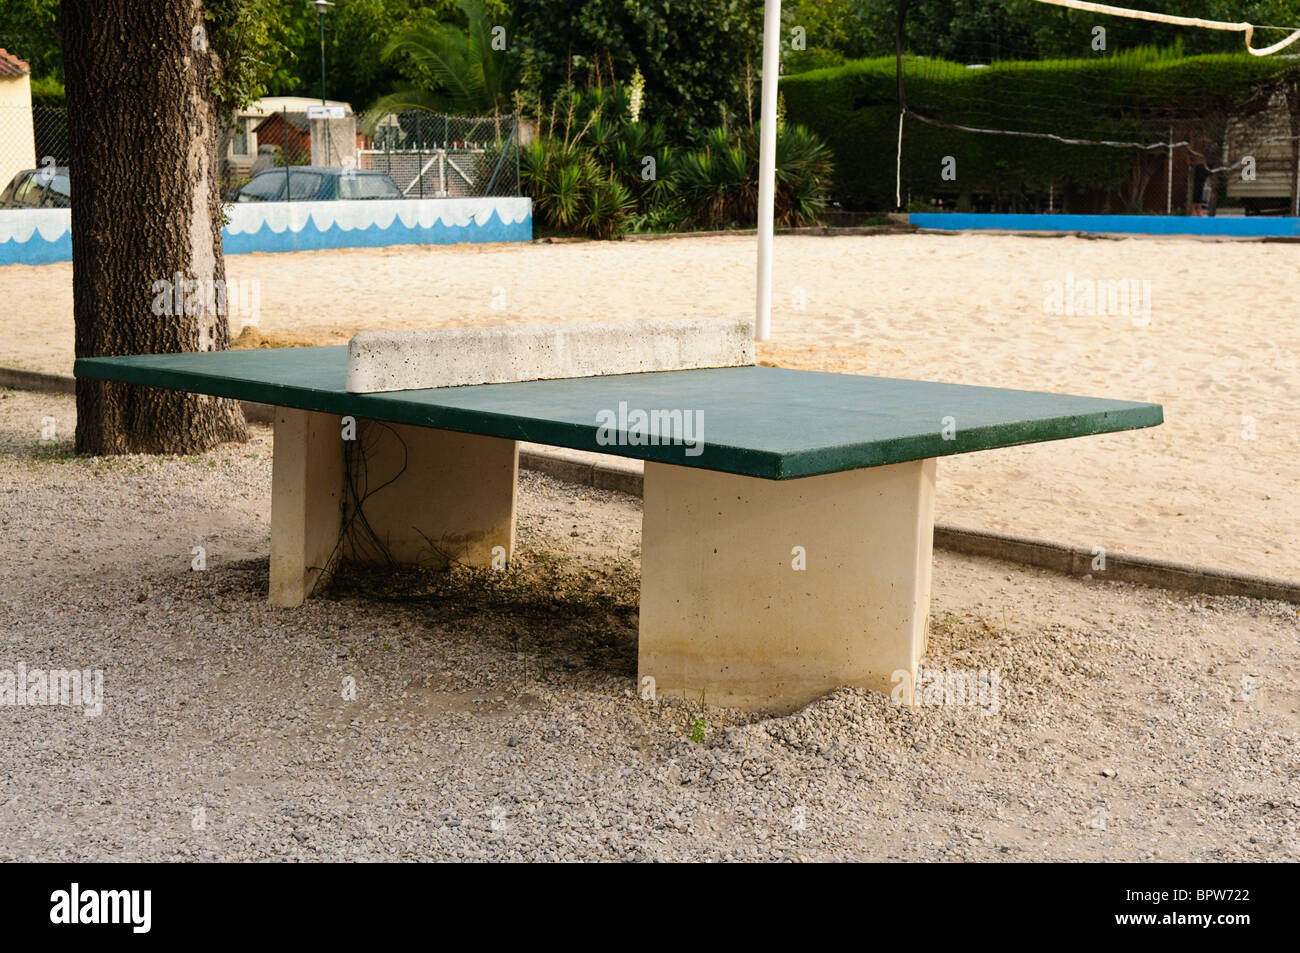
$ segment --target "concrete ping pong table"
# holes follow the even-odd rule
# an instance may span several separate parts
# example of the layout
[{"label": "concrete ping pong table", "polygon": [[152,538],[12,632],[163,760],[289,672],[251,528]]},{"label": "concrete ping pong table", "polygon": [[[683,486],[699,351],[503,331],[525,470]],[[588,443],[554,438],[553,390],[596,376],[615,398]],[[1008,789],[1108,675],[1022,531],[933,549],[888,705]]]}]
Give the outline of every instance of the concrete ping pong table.
[{"label": "concrete ping pong table", "polygon": [[[78,359],[75,374],[275,405],[270,599],[294,607],[307,598],[335,552],[358,494],[349,492],[341,418],[352,417],[367,431],[365,522],[397,563],[457,562],[472,566],[500,565],[513,554],[519,440],[645,460],[638,669],[659,693],[702,695],[712,704],[785,711],[848,683],[888,692],[898,671],[914,677],[925,647],[930,597],[936,458],[951,454],[1159,425],[1163,409],[1157,404],[796,370],[752,365],[353,394],[344,387],[349,348],[338,346]],[[653,417],[649,431],[626,424],[637,409],[696,413],[703,426],[697,454],[668,432],[671,415]],[[602,414],[616,416],[615,444],[597,430]],[[367,559],[363,546],[344,546],[343,558]]]}]

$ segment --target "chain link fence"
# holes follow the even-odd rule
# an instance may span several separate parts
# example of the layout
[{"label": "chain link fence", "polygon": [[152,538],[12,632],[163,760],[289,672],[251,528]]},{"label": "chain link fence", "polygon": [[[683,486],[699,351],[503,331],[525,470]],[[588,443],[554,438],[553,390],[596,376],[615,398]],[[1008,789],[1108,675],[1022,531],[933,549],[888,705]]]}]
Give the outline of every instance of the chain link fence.
[{"label": "chain link fence", "polygon": [[440,115],[424,110],[386,115],[367,123],[368,146],[358,151],[358,168],[383,172],[392,178],[404,198],[448,198],[520,195],[519,156],[519,122],[517,114],[476,117]]},{"label": "chain link fence", "polygon": [[[392,178],[401,197],[410,199],[520,196],[519,121],[516,115],[473,117],[443,115],[420,111],[385,115],[362,125],[356,117],[322,120],[286,108],[264,115],[240,115],[219,145],[221,197],[228,202],[259,173],[314,164],[381,172]],[[70,160],[66,107],[35,104],[31,107],[0,105],[0,190],[20,173],[50,165],[63,173]],[[299,199],[292,188],[286,188],[278,198]]]},{"label": "chain link fence", "polygon": [[[35,105],[29,109],[26,105],[2,105],[0,109],[0,189],[5,206],[22,208],[68,207],[68,177],[66,172],[69,156],[67,133],[67,111],[62,107]],[[22,175],[36,170],[38,175]]]},{"label": "chain link fence", "polygon": [[67,111],[65,107],[34,105],[32,109],[32,120],[35,155],[38,163],[48,163],[46,156],[53,158],[55,164],[62,166],[68,165],[70,154],[68,139]]},{"label": "chain link fence", "polygon": [[[286,185],[289,181],[287,172],[293,167],[312,164],[312,150],[313,123],[305,111],[292,111],[285,108],[262,115],[240,114],[219,145],[220,185],[223,202],[238,200],[237,193],[251,182],[254,176],[277,169],[286,170]],[[265,195],[267,179],[263,179],[261,188],[253,187],[261,199],[277,198],[291,200],[299,197],[291,187],[277,196]]]}]

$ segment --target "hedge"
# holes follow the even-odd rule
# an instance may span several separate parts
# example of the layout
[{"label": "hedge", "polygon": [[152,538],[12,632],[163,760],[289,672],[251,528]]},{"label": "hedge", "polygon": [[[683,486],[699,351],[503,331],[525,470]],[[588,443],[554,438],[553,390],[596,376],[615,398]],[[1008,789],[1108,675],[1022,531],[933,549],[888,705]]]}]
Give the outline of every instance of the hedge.
[{"label": "hedge", "polygon": [[[1296,62],[1231,54],[1184,57],[1173,51],[1139,50],[1108,58],[995,63],[979,69],[937,59],[906,58],[904,80],[909,111],[937,120],[975,127],[1052,133],[1074,139],[1163,142],[1172,126],[1176,137],[1221,142],[1227,118],[1267,104],[1268,96],[1258,94],[1279,84],[1294,92],[1300,68]],[[921,200],[937,193],[992,194],[1004,209],[1021,211],[1034,195],[1089,190],[1113,191],[1132,185],[1139,165],[1163,162],[1165,153],[1055,143],[1050,141],[971,133],[928,125],[910,116],[904,126],[902,176],[903,192]],[[836,169],[835,198],[848,208],[881,209],[893,208],[899,109],[895,58],[884,56],[794,75],[781,80],[788,118],[824,136],[834,152]],[[940,174],[947,155],[956,160],[956,182],[944,181]]]}]

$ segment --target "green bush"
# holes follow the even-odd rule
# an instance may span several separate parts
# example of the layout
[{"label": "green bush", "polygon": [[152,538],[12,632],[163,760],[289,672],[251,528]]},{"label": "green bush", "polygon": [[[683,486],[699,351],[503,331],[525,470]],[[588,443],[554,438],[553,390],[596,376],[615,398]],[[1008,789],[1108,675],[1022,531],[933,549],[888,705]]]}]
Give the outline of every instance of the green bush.
[{"label": "green bush", "polygon": [[[735,134],[718,128],[706,133],[699,147],[686,153],[681,159],[676,190],[686,211],[686,223],[708,228],[736,225],[753,226],[757,221],[759,141],[758,127]],[[825,208],[833,172],[829,149],[821,139],[802,126],[787,123],[777,130],[775,220],[778,227],[793,227],[816,224]]]},{"label": "green bush", "polygon": [[547,136],[536,139],[521,151],[521,183],[524,191],[532,197],[536,216],[546,231],[562,234],[583,234],[602,239],[615,238],[626,229],[628,220],[635,209],[635,201],[623,183],[611,177],[587,146]]},{"label": "green bush", "polygon": [[[687,147],[674,144],[663,121],[630,123],[626,88],[619,83],[581,92],[566,90],[539,119],[539,138],[521,153],[521,177],[525,192],[533,197],[538,220],[545,230],[609,239],[629,229],[644,231],[751,226],[756,222],[759,146],[757,129],[710,128]],[[788,123],[778,129],[775,216],[779,227],[815,224],[826,207],[833,170],[830,151],[822,139],[803,127]]]},{"label": "green bush", "polygon": [[557,95],[572,82],[606,84],[613,79],[628,80],[639,67],[645,79],[645,118],[662,121],[677,135],[744,116],[747,97],[746,64],[759,61],[763,19],[763,0],[562,0],[511,0],[526,87],[532,87],[543,101]]},{"label": "green bush", "polygon": [[[1229,54],[1183,57],[1174,52],[1143,49],[1108,58],[995,63],[980,70],[941,60],[909,57],[904,65],[908,110],[930,118],[966,126],[1049,133],[1079,139],[1154,142],[1165,140],[1172,125],[1177,136],[1197,135],[1219,143],[1228,117],[1251,102],[1260,103],[1259,90],[1276,83],[1295,85],[1300,68],[1292,61]],[[1018,208],[1030,194],[1092,190],[1132,192],[1131,206],[1141,202],[1139,172],[1165,160],[1164,153],[1055,143],[1051,141],[961,132],[908,119],[903,132],[902,189],[917,202],[948,191],[991,193],[1003,207]],[[848,208],[893,209],[899,110],[895,58],[881,57],[791,76],[781,81],[789,118],[823,136],[836,156],[835,197]],[[956,157],[957,184],[941,180],[943,157]]]},{"label": "green bush", "polygon": [[66,107],[66,101],[64,85],[53,77],[32,78],[30,84],[32,106]]}]

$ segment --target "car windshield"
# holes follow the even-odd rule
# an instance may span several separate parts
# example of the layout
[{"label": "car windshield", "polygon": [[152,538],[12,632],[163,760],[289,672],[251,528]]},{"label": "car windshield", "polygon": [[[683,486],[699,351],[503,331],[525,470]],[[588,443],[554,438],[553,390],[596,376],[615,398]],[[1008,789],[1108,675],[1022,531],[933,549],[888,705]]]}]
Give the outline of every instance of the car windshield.
[{"label": "car windshield", "polygon": [[236,199],[241,202],[266,201],[273,201],[277,199],[284,185],[285,173],[282,171],[262,172],[240,188]]},{"label": "car windshield", "polygon": [[0,203],[5,203],[13,199],[17,188],[24,181],[25,173],[20,173],[14,176],[14,177],[0,194]]},{"label": "car windshield", "polygon": [[386,175],[349,174],[345,173],[340,177],[339,194],[340,199],[395,199],[400,197],[395,185]]},{"label": "car windshield", "polygon": [[39,203],[41,195],[41,187],[37,180],[37,174],[30,174],[16,186],[13,197],[14,203],[20,205],[29,205],[33,206]]},{"label": "car windshield", "polygon": [[291,172],[290,181],[290,190],[289,195],[291,200],[308,200],[316,198],[321,189],[322,177],[320,173],[312,173],[295,170]]}]

